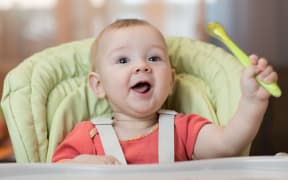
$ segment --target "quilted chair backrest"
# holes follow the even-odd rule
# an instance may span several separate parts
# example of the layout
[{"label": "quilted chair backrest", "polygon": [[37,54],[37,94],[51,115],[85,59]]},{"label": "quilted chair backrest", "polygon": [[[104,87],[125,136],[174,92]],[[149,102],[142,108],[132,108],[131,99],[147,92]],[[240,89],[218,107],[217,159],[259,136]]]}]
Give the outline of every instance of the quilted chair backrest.
[{"label": "quilted chair backrest", "polygon": [[[77,123],[84,120],[88,120],[96,116],[111,116],[111,110],[108,104],[105,100],[97,99],[90,90],[87,81],[87,76],[91,69],[89,57],[90,49],[93,39],[87,39],[68,43],[47,49],[33,55],[25,60],[7,74],[4,83],[3,94],[1,103],[13,145],[15,155],[17,162],[50,162],[52,154],[56,147],[73,127]],[[200,114],[217,124],[226,124],[235,111],[237,106],[240,95],[240,74],[242,67],[235,58],[228,53],[214,45],[181,37],[166,37],[171,64],[177,73],[176,82],[172,95],[167,100],[164,106],[182,113],[195,113]]]}]

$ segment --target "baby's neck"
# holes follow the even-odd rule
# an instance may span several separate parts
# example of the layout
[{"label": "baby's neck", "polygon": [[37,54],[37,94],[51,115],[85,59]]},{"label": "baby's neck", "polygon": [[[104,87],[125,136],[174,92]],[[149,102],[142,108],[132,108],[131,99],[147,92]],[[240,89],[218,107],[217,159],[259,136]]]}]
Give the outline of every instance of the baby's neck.
[{"label": "baby's neck", "polygon": [[114,128],[118,136],[121,140],[125,140],[133,138],[133,137],[149,133],[154,126],[158,123],[158,114],[156,113],[150,116],[141,118],[137,118],[128,116],[124,114],[117,113],[113,113],[113,115],[112,117],[114,122],[113,123]]},{"label": "baby's neck", "polygon": [[128,129],[130,128],[137,129],[141,129],[150,128],[150,127],[155,125],[158,121],[158,114],[156,113],[146,117],[142,117],[140,118],[128,116],[124,114],[118,113],[113,113],[113,116],[112,116],[114,123],[115,126],[124,127]]}]

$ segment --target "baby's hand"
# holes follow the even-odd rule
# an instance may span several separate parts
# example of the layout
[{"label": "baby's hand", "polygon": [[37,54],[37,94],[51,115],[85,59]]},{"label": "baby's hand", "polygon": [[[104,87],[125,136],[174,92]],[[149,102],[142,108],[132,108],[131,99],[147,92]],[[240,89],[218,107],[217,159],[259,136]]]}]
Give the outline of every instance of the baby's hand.
[{"label": "baby's hand", "polygon": [[78,156],[73,159],[68,159],[64,161],[61,162],[66,163],[77,163],[94,164],[99,164],[114,165],[121,164],[115,157],[111,156],[100,156],[84,154]]},{"label": "baby's hand", "polygon": [[245,69],[243,75],[241,79],[241,87],[243,96],[247,97],[251,100],[267,100],[270,96],[270,94],[263,88],[257,83],[255,78],[256,76],[261,80],[266,83],[277,82],[278,78],[278,74],[274,71],[272,66],[268,64],[268,61],[264,58],[259,58],[255,55],[251,55],[250,58],[251,62],[251,66]]}]

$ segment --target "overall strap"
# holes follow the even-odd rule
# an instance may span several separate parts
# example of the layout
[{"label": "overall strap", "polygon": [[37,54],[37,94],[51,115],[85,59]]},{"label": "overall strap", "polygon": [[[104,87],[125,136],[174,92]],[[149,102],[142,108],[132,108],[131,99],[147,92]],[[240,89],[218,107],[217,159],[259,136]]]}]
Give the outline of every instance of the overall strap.
[{"label": "overall strap", "polygon": [[[158,149],[158,158],[159,163],[173,163],[175,154],[174,151],[174,120],[176,112],[168,110],[159,110],[159,126]],[[125,158],[117,136],[112,125],[113,121],[108,118],[92,118],[92,123],[96,125],[98,130],[105,154],[115,156],[123,165],[127,165]]]},{"label": "overall strap", "polygon": [[111,119],[107,118],[95,118],[91,120],[93,124],[97,125],[98,133],[99,131],[101,141],[104,149],[105,154],[113,156],[118,159],[121,163],[123,165],[127,165],[124,155],[117,136],[112,125],[113,121]]},{"label": "overall strap", "polygon": [[158,157],[159,163],[173,163],[174,161],[175,152],[174,151],[174,120],[176,113],[175,111],[165,110],[160,110],[159,113],[159,131],[158,150]]}]

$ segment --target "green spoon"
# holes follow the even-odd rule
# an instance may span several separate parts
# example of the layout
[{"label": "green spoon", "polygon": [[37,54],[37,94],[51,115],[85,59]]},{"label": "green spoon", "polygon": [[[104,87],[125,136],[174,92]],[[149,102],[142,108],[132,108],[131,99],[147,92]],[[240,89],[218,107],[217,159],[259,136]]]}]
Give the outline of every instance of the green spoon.
[{"label": "green spoon", "polygon": [[[235,44],[227,34],[224,29],[223,26],[218,23],[213,22],[209,22],[211,23],[208,23],[208,34],[213,37],[219,40],[229,48],[232,53],[236,56],[244,67],[247,67],[251,65],[251,62],[248,56]],[[265,89],[272,95],[275,97],[280,97],[281,95],[281,90],[278,85],[274,82],[268,84],[263,82],[263,81],[256,77],[256,81]]]}]

